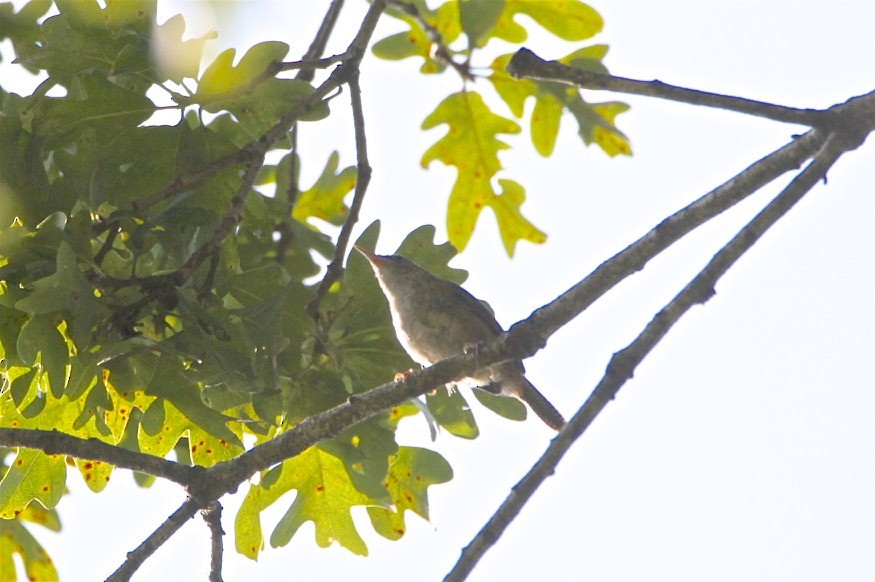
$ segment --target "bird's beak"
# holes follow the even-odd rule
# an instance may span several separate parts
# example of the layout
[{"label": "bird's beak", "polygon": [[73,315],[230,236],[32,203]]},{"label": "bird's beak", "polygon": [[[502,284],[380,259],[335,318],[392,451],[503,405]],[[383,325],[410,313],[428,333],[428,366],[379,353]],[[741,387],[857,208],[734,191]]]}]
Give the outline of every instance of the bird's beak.
[{"label": "bird's beak", "polygon": [[354,245],[354,248],[359,252],[372,264],[376,264],[379,260],[379,256],[369,251],[358,245]]}]

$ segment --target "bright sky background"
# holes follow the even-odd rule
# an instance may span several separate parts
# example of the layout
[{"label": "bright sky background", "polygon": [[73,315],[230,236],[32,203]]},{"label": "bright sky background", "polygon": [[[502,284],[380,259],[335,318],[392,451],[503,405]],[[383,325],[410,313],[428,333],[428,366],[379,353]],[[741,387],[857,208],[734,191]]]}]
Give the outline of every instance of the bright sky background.
[{"label": "bright sky background", "polygon": [[[872,580],[875,576],[875,418],[873,358],[875,351],[875,148],[871,142],[840,160],[831,173],[718,284],[716,298],[692,310],[647,359],[471,576],[470,580],[795,580]],[[545,246],[520,243],[513,261],[504,255],[491,214],[485,211],[470,246],[453,264],[471,272],[466,288],[491,303],[501,323],[509,326],[563,291],[670,214],[786,142],[801,128],[719,111],[636,97],[588,94],[589,101],[624,100],[633,106],[617,123],[632,140],[635,157],[612,159],[579,143],[572,120],[566,120],[553,158],[535,155],[524,134],[511,140],[518,151],[502,154],[506,174],[528,188],[523,213],[550,236]],[[875,3],[860,1],[592,1],[606,20],[605,31],[594,40],[612,46],[606,62],[613,73],[802,107],[825,107],[875,88]],[[405,421],[399,436],[403,443],[436,447],[454,466],[455,480],[430,489],[432,523],[408,513],[409,532],[401,542],[389,542],[370,532],[363,507],[357,516],[372,555],[360,559],[338,546],[319,550],[308,523],[286,548],[268,549],[256,564],[233,551],[233,517],[241,497],[225,498],[225,580],[437,580],[450,569],[460,552],[548,444],[552,433],[538,422],[512,423],[491,415],[470,398],[483,435],[472,443],[444,434],[431,446],[422,418]],[[446,199],[455,173],[437,163],[424,172],[418,158],[445,130],[419,131],[419,124],[445,95],[461,86],[452,73],[426,79],[416,74],[420,61],[389,63],[368,56],[362,66],[362,85],[373,177],[358,232],[379,216],[384,222],[379,251],[390,253],[415,226],[434,222],[443,231]],[[526,363],[531,381],[570,417],[600,379],[610,355],[628,344],[657,311],[779,190],[772,186],[678,244],[553,337],[547,348]],[[175,485],[136,491],[128,474],[118,472],[104,494],[91,494],[73,471],[61,508],[62,534],[35,530],[67,580],[91,580],[107,576],[185,497]],[[221,37],[213,46],[243,49],[261,40],[285,40],[296,59],[308,46],[327,2],[254,2],[211,23],[201,2],[163,4],[162,19],[183,10],[195,35],[217,26]],[[205,580],[209,560],[207,528],[197,518],[146,563],[134,580]],[[333,121],[304,126],[304,184],[314,180],[332,149],[340,149],[342,165],[355,164],[346,94],[333,101]],[[349,0],[327,53],[345,49],[366,7],[365,1]],[[534,33],[526,44],[543,57],[559,57],[576,48]],[[375,39],[402,29],[386,18]],[[476,87],[492,97],[488,82]]]}]

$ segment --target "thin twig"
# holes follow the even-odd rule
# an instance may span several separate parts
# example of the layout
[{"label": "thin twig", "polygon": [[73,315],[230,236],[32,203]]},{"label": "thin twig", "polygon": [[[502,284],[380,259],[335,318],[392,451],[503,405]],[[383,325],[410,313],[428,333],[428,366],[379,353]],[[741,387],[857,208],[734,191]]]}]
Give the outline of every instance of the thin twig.
[{"label": "thin twig", "polygon": [[445,582],[457,582],[465,579],[488,549],[495,543],[545,479],[553,474],[559,461],[625,383],[632,378],[634,370],[676,323],[693,305],[706,302],[714,293],[714,286],[735,262],[756,243],[763,234],[792,208],[822,178],[846,149],[839,139],[831,135],[813,161],[791,181],[789,185],[714,256],[707,266],[668,304],[661,310],[630,345],[614,354],[602,379],[585,403],[569,421],[566,427],[554,438],[541,458],[515,486],[501,506],[464,550],[459,560],[445,578]]},{"label": "thin twig", "polygon": [[107,578],[107,582],[127,582],[142,564],[165,542],[173,535],[189,520],[195,515],[200,508],[198,503],[189,498],[172,514],[147,538],[136,548],[127,554],[126,558],[116,571]]},{"label": "thin twig", "polygon": [[213,233],[212,237],[194,252],[183,265],[176,270],[175,277],[178,285],[184,284],[201,264],[208,258],[215,255],[224,239],[233,232],[242,219],[245,201],[253,186],[264,161],[263,156],[250,162],[242,178],[236,194],[232,199],[230,207],[223,217],[220,224]]},{"label": "thin twig", "polygon": [[[325,50],[328,41],[333,31],[345,0],[332,0],[321,23],[313,40],[304,55],[302,60],[305,62],[312,62],[316,60],[323,61],[334,59],[338,62],[344,60],[348,57],[347,51],[341,55],[336,55],[327,59],[319,59]],[[295,77],[297,80],[312,81],[314,77],[314,67],[302,68]]]},{"label": "thin twig", "polygon": [[505,70],[514,77],[569,84],[588,89],[602,89],[631,94],[648,96],[696,105],[718,108],[766,118],[782,122],[798,124],[813,127],[821,127],[828,119],[823,110],[803,109],[781,106],[763,102],[674,86],[658,81],[641,81],[597,73],[565,65],[556,61],[547,61],[539,57],[529,49],[522,48],[512,57]]},{"label": "thin twig", "polygon": [[223,540],[224,532],[221,525],[222,507],[218,501],[214,501],[207,506],[201,513],[209,529],[211,537],[211,554],[209,580],[211,582],[222,582],[223,547],[224,548]]},{"label": "thin twig", "polygon": [[115,240],[120,232],[119,224],[115,224],[114,227],[110,227],[105,240],[98,251],[94,256],[93,261],[95,265],[100,266],[108,253],[112,248]]},{"label": "thin twig", "polygon": [[348,58],[346,53],[339,54],[321,58],[304,59],[297,61],[281,61],[276,64],[276,68],[277,72],[293,70],[325,69]]},{"label": "thin twig", "polygon": [[351,104],[353,116],[357,161],[357,175],[354,195],[348,215],[343,225],[336,244],[333,258],[317,290],[315,298],[308,304],[307,311],[314,320],[318,320],[319,306],[331,287],[341,276],[343,272],[343,264],[353,227],[357,223],[361,207],[370,181],[372,169],[369,163],[359,81],[357,72],[349,81]]}]

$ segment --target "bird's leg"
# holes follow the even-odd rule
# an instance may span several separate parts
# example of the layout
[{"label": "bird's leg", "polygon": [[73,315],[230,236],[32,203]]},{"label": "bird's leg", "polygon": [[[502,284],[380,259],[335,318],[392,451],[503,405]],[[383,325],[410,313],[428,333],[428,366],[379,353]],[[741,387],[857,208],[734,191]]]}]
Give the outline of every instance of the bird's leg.
[{"label": "bird's leg", "polygon": [[[398,382],[406,382],[409,377],[416,370],[412,369],[408,369],[407,371],[403,372],[397,372],[394,376],[393,381]],[[448,394],[452,394],[454,390],[454,386],[448,384],[447,387]],[[430,391],[426,394],[433,396],[437,393],[438,388]]]},{"label": "bird's leg", "polygon": [[407,371],[401,372],[397,372],[394,376],[393,381],[398,382],[406,382],[409,377],[415,370],[413,369],[408,369]]}]

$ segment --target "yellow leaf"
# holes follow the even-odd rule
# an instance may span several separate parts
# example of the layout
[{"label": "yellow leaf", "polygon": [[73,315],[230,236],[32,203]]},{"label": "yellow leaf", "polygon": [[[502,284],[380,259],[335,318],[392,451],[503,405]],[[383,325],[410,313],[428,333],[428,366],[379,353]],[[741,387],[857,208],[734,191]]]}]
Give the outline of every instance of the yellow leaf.
[{"label": "yellow leaf", "polygon": [[446,134],[426,151],[421,161],[425,168],[435,159],[456,168],[458,172],[448,203],[447,229],[450,242],[458,249],[463,249],[469,241],[481,211],[487,206],[492,206],[496,213],[502,238],[509,253],[513,252],[516,241],[522,238],[535,242],[543,242],[545,236],[528,222],[520,213],[522,187],[517,184],[512,196],[506,199],[496,193],[492,180],[501,167],[497,152],[510,146],[498,139],[497,135],[518,133],[521,128],[513,121],[495,114],[485,104],[477,92],[461,92],[449,96],[422,122],[425,130],[445,123],[449,128]]},{"label": "yellow leaf", "polygon": [[301,222],[310,217],[316,217],[336,225],[342,224],[349,209],[344,203],[345,196],[355,187],[357,175],[356,168],[350,166],[337,173],[339,158],[338,152],[332,152],[321,175],[313,186],[300,194],[298,201],[293,211],[294,218]]},{"label": "yellow leaf", "polygon": [[492,35],[514,43],[520,43],[526,40],[527,36],[525,28],[513,20],[516,14],[525,14],[553,34],[565,40],[578,41],[592,37],[602,30],[604,22],[601,16],[591,7],[577,0],[506,0],[505,10],[499,18],[493,30]]}]

